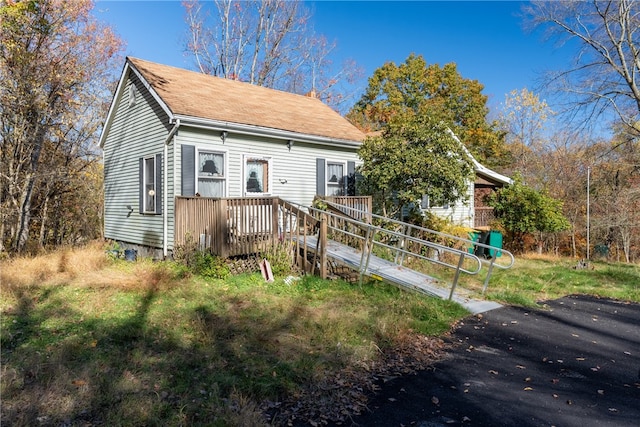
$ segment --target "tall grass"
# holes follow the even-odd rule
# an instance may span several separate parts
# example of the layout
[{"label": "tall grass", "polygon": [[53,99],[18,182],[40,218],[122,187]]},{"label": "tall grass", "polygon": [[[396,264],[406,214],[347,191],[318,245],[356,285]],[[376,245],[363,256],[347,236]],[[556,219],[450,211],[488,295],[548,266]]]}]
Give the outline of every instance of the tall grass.
[{"label": "tall grass", "polygon": [[[324,281],[312,276],[285,282],[281,276],[273,283],[265,283],[259,274],[246,274],[222,280],[192,276],[177,263],[141,261],[135,263],[109,259],[100,243],[81,249],[66,249],[32,259],[24,258],[2,262],[1,279],[2,421],[11,425],[263,425],[267,422],[263,412],[271,407],[272,423],[284,422],[285,416],[277,417],[279,402],[296,401],[307,395],[311,406],[318,386],[330,378],[363,378],[381,367],[383,359],[399,348],[418,348],[414,356],[435,358],[439,345],[417,347],[425,335],[434,337],[448,330],[453,322],[466,313],[454,304],[410,294],[382,284],[351,285],[341,281]],[[323,402],[344,398],[345,393],[334,387],[323,393]]]}]

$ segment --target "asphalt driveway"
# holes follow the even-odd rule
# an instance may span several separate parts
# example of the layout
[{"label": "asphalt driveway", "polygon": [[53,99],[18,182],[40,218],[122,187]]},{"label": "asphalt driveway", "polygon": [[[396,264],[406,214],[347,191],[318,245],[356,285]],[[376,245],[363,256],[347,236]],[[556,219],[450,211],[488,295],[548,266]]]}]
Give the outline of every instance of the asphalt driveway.
[{"label": "asphalt driveway", "polygon": [[372,426],[411,426],[428,427],[461,425],[468,426],[613,426],[640,426],[640,305],[585,296],[571,296],[548,302],[543,310],[505,307],[467,318],[451,336],[454,346],[448,357],[428,369],[410,377],[400,377],[381,385],[380,391],[370,402],[370,412],[352,419],[353,425]]}]

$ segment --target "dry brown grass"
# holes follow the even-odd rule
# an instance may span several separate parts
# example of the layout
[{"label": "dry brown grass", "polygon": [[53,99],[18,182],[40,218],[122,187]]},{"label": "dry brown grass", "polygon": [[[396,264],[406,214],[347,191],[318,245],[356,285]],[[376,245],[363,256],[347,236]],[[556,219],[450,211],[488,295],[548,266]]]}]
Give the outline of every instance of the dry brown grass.
[{"label": "dry brown grass", "polygon": [[152,289],[159,290],[175,284],[175,273],[169,268],[161,264],[155,264],[149,260],[142,259],[135,263],[116,263],[105,254],[105,243],[97,241],[82,247],[74,248],[68,248],[35,257],[21,257],[3,261],[0,267],[0,284],[5,292],[33,286],[43,287],[67,284],[84,287],[110,288],[116,290],[128,290],[135,291]]},{"label": "dry brown grass", "polygon": [[16,286],[45,285],[54,285],[68,282],[81,275],[101,270],[108,265],[109,261],[105,254],[104,243],[100,242],[94,242],[83,247],[60,250],[36,257],[20,257],[3,261],[0,273],[0,283]]}]

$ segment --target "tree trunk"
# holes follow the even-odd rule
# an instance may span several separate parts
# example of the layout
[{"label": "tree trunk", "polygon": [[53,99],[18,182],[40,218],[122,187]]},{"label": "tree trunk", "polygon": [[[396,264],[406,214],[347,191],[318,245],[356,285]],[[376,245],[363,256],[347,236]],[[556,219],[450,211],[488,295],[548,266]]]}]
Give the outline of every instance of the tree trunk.
[{"label": "tree trunk", "polygon": [[[29,238],[29,229],[32,216],[31,207],[32,202],[33,190],[36,181],[38,166],[44,142],[46,129],[42,126],[38,126],[34,132],[33,149],[31,153],[30,168],[26,178],[26,184],[21,199],[21,203],[18,233],[14,249],[18,253],[23,251]],[[55,94],[49,105],[54,105],[54,100],[59,97]]]},{"label": "tree trunk", "polygon": [[35,184],[35,177],[31,174],[28,179],[26,187],[23,193],[19,216],[17,237],[14,243],[14,251],[18,253],[22,252],[24,249],[28,240],[29,234],[29,227],[31,219],[31,202],[34,184]]},{"label": "tree trunk", "polygon": [[41,221],[39,237],[39,246],[41,249],[45,247],[46,233],[46,227],[48,220],[48,208],[50,197],[47,193],[44,201],[41,213]]}]

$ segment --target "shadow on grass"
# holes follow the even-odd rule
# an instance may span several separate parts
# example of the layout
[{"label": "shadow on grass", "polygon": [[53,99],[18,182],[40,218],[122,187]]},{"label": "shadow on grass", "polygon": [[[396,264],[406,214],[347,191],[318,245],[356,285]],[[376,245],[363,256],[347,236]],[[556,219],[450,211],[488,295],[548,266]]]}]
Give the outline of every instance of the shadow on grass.
[{"label": "shadow on grass", "polygon": [[129,293],[131,310],[119,317],[88,315],[69,305],[64,297],[63,286],[44,288],[11,289],[19,304],[2,315],[2,425],[25,426],[48,425],[227,425],[232,418],[244,425],[260,425],[263,421],[255,403],[266,397],[276,398],[294,390],[303,378],[313,375],[317,361],[304,357],[288,358],[305,352],[305,345],[291,338],[287,328],[301,316],[303,308],[293,303],[287,313],[277,313],[279,321],[261,322],[258,317],[252,323],[242,307],[220,314],[204,303],[186,311],[188,329],[152,320],[155,304],[160,302],[163,293],[152,287],[141,293]]}]

